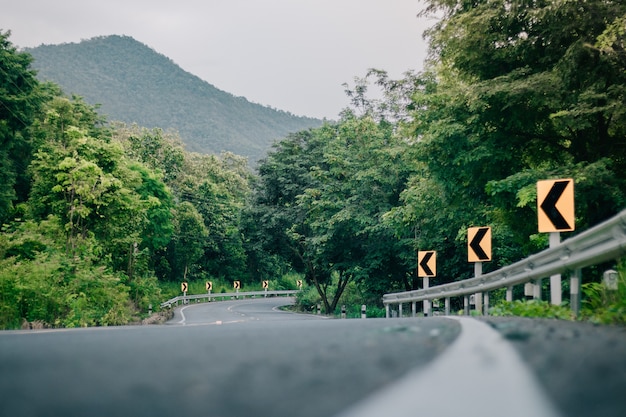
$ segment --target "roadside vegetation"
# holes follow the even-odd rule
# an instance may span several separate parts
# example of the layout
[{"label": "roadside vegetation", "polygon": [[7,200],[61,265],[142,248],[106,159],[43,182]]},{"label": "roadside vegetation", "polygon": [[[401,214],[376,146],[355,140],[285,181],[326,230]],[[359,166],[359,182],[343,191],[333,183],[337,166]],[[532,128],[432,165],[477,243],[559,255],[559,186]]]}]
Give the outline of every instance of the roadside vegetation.
[{"label": "roadside vegetation", "polygon": [[[366,303],[369,317],[382,315],[382,294],[420,288],[415,266],[417,250],[437,250],[437,275],[431,286],[473,276],[466,252],[468,226],[492,226],[494,260],[483,266],[487,273],[548,247],[548,236],[537,233],[536,181],[551,178],[574,178],[576,197],[576,231],[562,234],[565,240],[626,208],[626,28],[626,6],[622,1],[552,2],[482,1],[472,2],[429,0],[424,13],[440,17],[428,33],[432,53],[423,73],[407,72],[401,80],[391,80],[384,71],[374,70],[344,86],[350,103],[338,121],[291,134],[276,143],[254,172],[243,157],[231,154],[207,155],[188,152],[178,134],[106,121],[79,97],[66,97],[55,84],[39,82],[31,68],[32,58],[11,45],[9,32],[0,32],[0,249],[0,328],[15,328],[34,322],[56,327],[117,325],[139,320],[162,301],[180,293],[180,282],[190,282],[190,293],[205,293],[205,281],[214,281],[214,291],[230,291],[236,279],[248,290],[270,279],[272,288],[289,287],[302,278],[306,290],[298,297],[300,310],[309,311],[319,303],[324,314],[338,314],[344,304],[353,316]],[[624,323],[624,262],[584,269],[581,318],[603,323]],[[501,314],[564,317],[569,310],[539,302],[516,301],[493,308]],[[621,285],[617,292],[606,292],[600,283],[604,269],[619,268]]]}]

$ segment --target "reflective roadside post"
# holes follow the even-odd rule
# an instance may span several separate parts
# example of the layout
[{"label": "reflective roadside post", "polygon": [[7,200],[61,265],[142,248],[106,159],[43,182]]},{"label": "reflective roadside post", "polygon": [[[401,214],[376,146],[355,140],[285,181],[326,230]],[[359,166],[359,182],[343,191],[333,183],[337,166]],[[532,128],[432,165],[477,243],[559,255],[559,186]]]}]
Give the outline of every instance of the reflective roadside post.
[{"label": "reflective roadside post", "polygon": [[[474,263],[474,277],[476,278],[482,276],[482,263],[488,261],[492,261],[492,232],[491,227],[470,227],[468,230],[468,262]],[[488,315],[489,301],[488,293],[484,294],[485,297],[484,310],[483,312],[483,293],[479,292],[475,294],[476,310],[485,315]]]},{"label": "reflective roadside post", "polygon": [[[538,229],[539,233],[549,233],[549,242],[550,248],[559,246],[561,242],[560,232],[575,231],[574,179],[568,178],[567,179],[545,180],[537,181],[537,203]],[[560,305],[562,301],[562,282],[560,273],[550,276],[551,305]],[[536,298],[541,299],[541,279],[537,279]],[[571,279],[576,280],[576,276]]]},{"label": "reflective roadside post", "polygon": [[[423,277],[423,288],[428,290],[429,286],[429,277],[436,277],[436,251],[418,251],[418,266],[417,264],[418,277]],[[424,316],[430,316],[430,300],[424,300],[423,303]],[[401,309],[400,311],[400,317],[401,315]]]}]

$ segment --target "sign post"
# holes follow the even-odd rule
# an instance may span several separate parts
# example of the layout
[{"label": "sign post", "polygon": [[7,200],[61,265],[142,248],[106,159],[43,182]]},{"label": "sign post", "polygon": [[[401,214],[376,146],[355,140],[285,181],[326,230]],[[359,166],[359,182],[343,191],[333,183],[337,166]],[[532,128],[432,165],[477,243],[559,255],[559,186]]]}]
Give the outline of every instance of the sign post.
[{"label": "sign post", "polygon": [[265,293],[264,297],[267,298],[267,294],[269,285],[269,281],[267,280],[263,280],[262,282],[262,286],[265,292]]},{"label": "sign post", "polygon": [[182,282],[181,285],[181,291],[183,294],[183,304],[186,304],[186,299],[188,288],[188,283],[186,282]]},{"label": "sign post", "polygon": [[[491,227],[470,227],[468,230],[468,262],[474,263],[474,276],[478,277],[482,275],[482,264],[483,262],[492,260],[492,232]],[[475,309],[483,313],[483,293],[475,293]],[[485,304],[484,313],[487,314],[488,306],[488,294],[485,294]]]},{"label": "sign post", "polygon": [[[425,289],[429,288],[429,277],[436,277],[436,251],[418,251],[418,277],[423,277],[423,288]],[[430,313],[430,300],[424,300],[423,305],[424,315],[429,317]]]},{"label": "sign post", "polygon": [[[574,183],[573,179],[559,179],[557,180],[545,180],[537,182],[537,199],[538,229],[540,233],[549,233],[549,241],[550,249],[560,245],[560,232],[575,230],[574,189]],[[562,301],[562,283],[560,274],[555,274],[550,277],[550,282],[551,304],[556,305],[560,305]],[[541,299],[541,280],[537,280],[537,285],[535,297]]]}]

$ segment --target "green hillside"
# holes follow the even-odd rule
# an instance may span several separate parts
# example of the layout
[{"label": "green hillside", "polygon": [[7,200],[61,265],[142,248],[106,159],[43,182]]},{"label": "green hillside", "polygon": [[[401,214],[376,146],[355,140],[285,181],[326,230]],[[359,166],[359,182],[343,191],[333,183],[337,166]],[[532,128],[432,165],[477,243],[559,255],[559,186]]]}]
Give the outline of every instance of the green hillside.
[{"label": "green hillside", "polygon": [[56,45],[44,45],[27,50],[35,59],[33,67],[38,70],[38,78],[58,83],[68,95],[75,94],[83,97],[88,103],[101,105],[101,113],[106,114],[110,120],[116,120],[148,127],[157,127],[178,131],[189,150],[204,153],[217,153],[228,151],[248,157],[252,163],[263,157],[273,141],[284,138],[288,133],[321,126],[322,120],[302,117],[249,102],[244,97],[237,97],[221,90],[182,69],[168,58],[130,37],[124,36],[106,36],[75,43]]}]

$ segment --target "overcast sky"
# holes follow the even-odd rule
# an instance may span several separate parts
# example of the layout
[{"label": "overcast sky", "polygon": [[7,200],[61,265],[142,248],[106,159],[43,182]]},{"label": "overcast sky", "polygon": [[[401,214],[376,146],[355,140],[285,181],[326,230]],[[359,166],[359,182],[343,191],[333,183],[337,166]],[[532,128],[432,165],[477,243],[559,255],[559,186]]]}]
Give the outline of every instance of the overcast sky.
[{"label": "overcast sky", "polygon": [[338,114],[348,103],[342,84],[346,82],[352,84],[355,76],[364,76],[368,68],[387,70],[392,78],[400,78],[406,70],[422,70],[427,46],[421,35],[434,22],[416,16],[423,7],[422,0],[21,0],[0,0],[0,29],[12,31],[10,42],[19,47],[32,47],[44,44],[72,43],[97,36],[114,35],[128,35],[170,58],[185,70],[223,90],[251,101],[300,115],[322,118],[336,119]]}]

